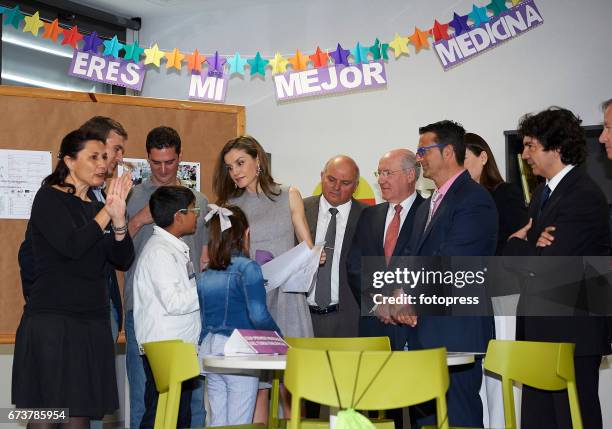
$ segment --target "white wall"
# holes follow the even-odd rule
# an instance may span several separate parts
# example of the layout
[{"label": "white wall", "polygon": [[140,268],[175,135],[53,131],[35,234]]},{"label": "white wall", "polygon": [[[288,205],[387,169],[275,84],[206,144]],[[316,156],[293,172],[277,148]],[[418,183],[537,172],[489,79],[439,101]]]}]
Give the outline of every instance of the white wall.
[{"label": "white wall", "polygon": [[[479,133],[492,145],[501,170],[505,173],[504,130],[515,129],[520,115],[556,104],[570,108],[582,116],[586,125],[600,123],[602,119],[598,104],[612,95],[612,57],[610,53],[612,2],[605,0],[582,2],[566,0],[535,0],[545,20],[543,25],[452,70],[444,72],[434,51],[424,50],[407,58],[391,59],[387,63],[388,88],[384,90],[276,104],[270,74],[265,79],[233,77],[230,81],[226,102],[247,106],[247,131],[256,137],[273,156],[274,177],[283,182],[298,186],[304,194],[310,194],[317,183],[318,173],[327,158],[341,152],[349,154],[357,160],[366,179],[374,185],[372,173],[382,152],[395,147],[416,148],[419,126],[445,118],[457,120],[469,130]],[[234,2],[202,2],[192,9],[153,15],[143,12],[143,29],[140,33],[141,46],[157,41],[162,49],[180,48],[184,52],[198,51],[232,54],[237,50],[245,57],[258,51],[270,57],[278,50],[288,58],[298,48],[304,53],[312,53],[317,46],[334,49],[338,42],[351,49],[357,41],[370,46],[376,37],[388,41],[398,32],[403,35],[411,34],[415,25],[428,29],[436,18],[443,22],[451,19],[454,10],[464,14],[471,10],[472,0],[403,1],[393,0],[374,2],[366,0],[336,1],[313,0]],[[163,68],[147,72],[143,96],[186,99],[189,85],[188,70],[168,72]],[[490,1],[474,0],[481,6]]]}]

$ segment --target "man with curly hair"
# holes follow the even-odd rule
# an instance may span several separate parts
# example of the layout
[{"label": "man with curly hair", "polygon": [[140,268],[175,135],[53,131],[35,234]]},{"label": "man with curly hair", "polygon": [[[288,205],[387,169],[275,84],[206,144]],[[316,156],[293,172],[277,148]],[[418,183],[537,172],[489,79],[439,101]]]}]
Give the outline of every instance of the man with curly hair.
[{"label": "man with curly hair", "polygon": [[[518,258],[515,268],[523,278],[523,290],[519,302],[517,324],[517,340],[575,343],[575,370],[581,411],[584,427],[602,429],[602,417],[598,393],[599,371],[602,356],[611,353],[606,318],[589,315],[587,287],[583,256],[607,256],[609,251],[610,238],[606,197],[582,166],[586,156],[586,140],[578,117],[566,109],[552,107],[539,113],[525,115],[520,121],[519,130],[524,146],[522,155],[535,174],[545,179],[534,191],[529,209],[529,223],[511,236],[504,250],[506,256],[534,256],[530,258]],[[566,391],[552,392],[524,386],[522,405],[522,428],[559,428],[572,427]],[[558,257],[544,259],[540,256]]]}]

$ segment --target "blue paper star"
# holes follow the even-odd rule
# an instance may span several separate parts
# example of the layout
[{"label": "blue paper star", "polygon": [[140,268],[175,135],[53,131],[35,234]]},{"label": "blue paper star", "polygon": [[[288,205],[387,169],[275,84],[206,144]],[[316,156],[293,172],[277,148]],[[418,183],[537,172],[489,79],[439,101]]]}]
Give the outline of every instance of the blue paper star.
[{"label": "blue paper star", "polygon": [[81,50],[84,52],[90,52],[94,54],[98,54],[99,48],[102,44],[102,40],[98,36],[95,31],[89,35],[84,37],[84,45]]},{"label": "blue paper star", "polygon": [[129,45],[125,45],[124,48],[125,52],[124,59],[129,60],[136,62],[136,63],[140,61],[140,56],[144,53],[144,49],[139,46],[138,41],[135,41],[135,42]]},{"label": "blue paper star", "polygon": [[265,68],[268,64],[270,60],[263,59],[258,51],[256,55],[253,59],[248,59],[247,61],[250,66],[250,75],[252,76],[256,74],[260,74],[261,76],[265,76]]},{"label": "blue paper star", "polygon": [[10,9],[4,8],[3,12],[5,16],[4,25],[12,24],[14,28],[18,29],[20,23],[23,19],[24,14],[22,14],[18,5],[17,4],[14,8]]},{"label": "blue paper star", "polygon": [[350,51],[342,48],[342,47],[338,42],[337,49],[334,51],[329,52],[329,54],[333,59],[335,64],[342,64],[346,66],[348,66],[349,65],[348,60],[349,54],[350,56]]},{"label": "blue paper star", "polygon": [[352,55],[354,59],[355,64],[363,63],[367,63],[368,61],[367,54],[368,56],[369,48],[366,47],[362,47],[358,41],[355,47],[355,48],[350,50]]},{"label": "blue paper star", "polygon": [[229,72],[230,74],[239,73],[240,75],[244,75],[245,73],[244,67],[246,66],[247,62],[247,60],[242,58],[238,52],[236,52],[234,56],[232,58],[228,58],[227,61],[230,66]]},{"label": "blue paper star", "polygon": [[477,7],[474,3],[471,13],[468,14],[468,16],[473,22],[473,26],[476,27],[480,26],[482,24],[491,21],[487,14],[485,7]]},{"label": "blue paper star", "polygon": [[119,51],[124,48],[124,45],[118,41],[118,39],[116,35],[115,34],[111,40],[104,41],[103,43],[105,47],[103,54],[103,55],[107,56],[111,55],[116,58],[119,58]]},{"label": "blue paper star", "polygon": [[455,36],[458,36],[470,30],[470,28],[467,23],[468,19],[468,15],[461,16],[454,12],[453,20],[449,24],[455,31]]},{"label": "blue paper star", "polygon": [[225,57],[219,56],[218,51],[216,51],[214,56],[208,57],[206,61],[209,65],[208,74],[209,76],[222,77],[223,73],[224,66],[227,61]]}]

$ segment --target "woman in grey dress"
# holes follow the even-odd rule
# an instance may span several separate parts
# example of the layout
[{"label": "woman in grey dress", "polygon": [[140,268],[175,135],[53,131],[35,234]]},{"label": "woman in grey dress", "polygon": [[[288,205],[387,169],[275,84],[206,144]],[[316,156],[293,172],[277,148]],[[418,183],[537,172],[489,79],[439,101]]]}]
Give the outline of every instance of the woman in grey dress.
[{"label": "woman in grey dress", "polygon": [[[247,216],[250,226],[251,243],[250,248],[250,255],[253,260],[258,249],[271,252],[275,257],[295,246],[295,236],[300,242],[305,240],[312,247],[312,241],[305,216],[302,198],[297,188],[282,186],[275,182],[271,175],[268,160],[262,147],[253,137],[243,136],[229,141],[222,150],[218,158],[213,179],[213,188],[218,197],[218,204],[232,204],[241,208]],[[312,323],[305,294],[281,292],[278,288],[268,292],[267,301],[269,310],[286,337],[313,337]]]},{"label": "woman in grey dress", "polygon": [[[293,187],[283,186],[275,182],[270,173],[270,168],[264,149],[252,136],[242,136],[227,142],[218,157],[213,178],[213,188],[218,198],[217,205],[230,204],[240,207],[246,214],[250,227],[250,256],[253,260],[257,250],[269,251],[276,257],[295,246],[295,237],[312,247],[312,242],[305,215],[303,201],[299,191]],[[286,337],[313,337],[312,323],[305,293],[286,293],[277,288],[267,294],[267,306],[276,323]],[[260,390],[255,413],[254,422],[267,422],[267,394]],[[285,413],[289,412],[288,397],[281,388],[281,396]]]}]

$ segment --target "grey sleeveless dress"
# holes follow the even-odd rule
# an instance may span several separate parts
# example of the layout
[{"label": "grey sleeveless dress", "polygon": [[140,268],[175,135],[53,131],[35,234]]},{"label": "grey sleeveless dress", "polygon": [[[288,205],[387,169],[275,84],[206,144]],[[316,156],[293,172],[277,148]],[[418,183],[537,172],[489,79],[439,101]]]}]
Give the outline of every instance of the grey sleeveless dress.
[{"label": "grey sleeveless dress", "polygon": [[[240,197],[229,200],[228,202],[241,208],[246,214],[250,227],[250,257],[254,260],[256,250],[266,250],[272,253],[275,257],[295,246],[294,231],[289,204],[288,186],[280,186],[281,194],[272,201],[263,193],[256,194],[245,191]],[[267,293],[267,301],[268,309],[285,337],[313,337],[313,331],[311,317],[304,293],[286,293],[277,288]]]}]

